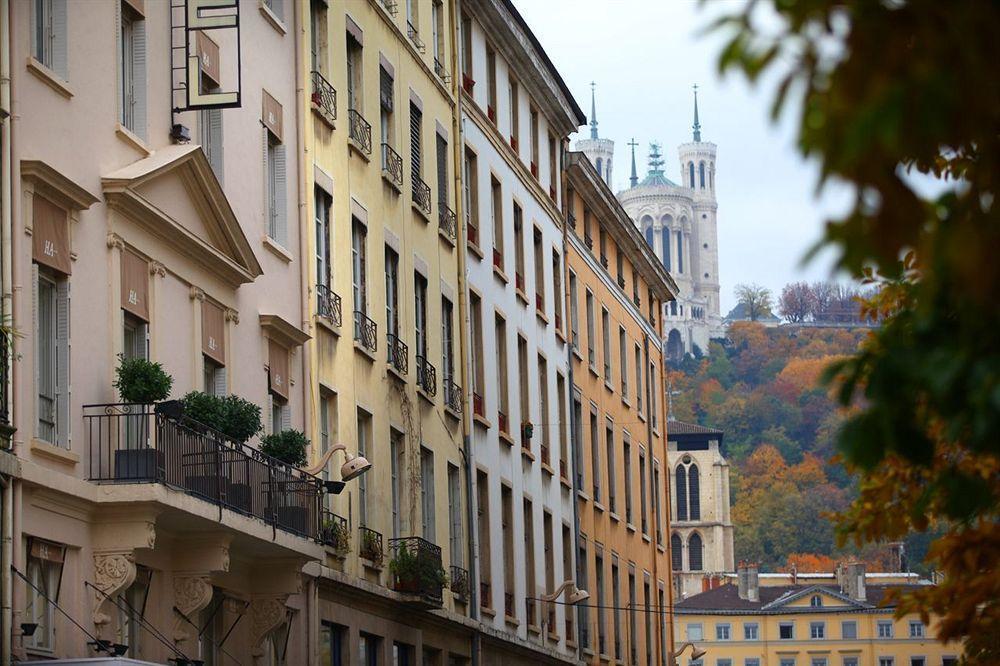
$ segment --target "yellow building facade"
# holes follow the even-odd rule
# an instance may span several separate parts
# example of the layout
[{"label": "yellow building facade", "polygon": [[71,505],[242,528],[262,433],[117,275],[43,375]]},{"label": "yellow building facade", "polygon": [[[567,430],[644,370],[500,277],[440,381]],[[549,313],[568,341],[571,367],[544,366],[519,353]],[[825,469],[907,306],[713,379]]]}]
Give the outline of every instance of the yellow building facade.
[{"label": "yellow building facade", "polygon": [[849,563],[836,575],[764,580],[753,565],[739,565],[737,584],[725,583],[679,602],[674,608],[675,634],[678,645],[689,641],[707,653],[695,660],[689,647],[677,663],[698,666],[956,666],[963,651],[959,643],[942,643],[937,640],[935,622],[925,625],[916,613],[897,617],[890,595],[893,591],[905,591],[921,584],[908,575],[865,574],[863,565]]},{"label": "yellow building facade", "polygon": [[617,201],[613,193],[583,153],[570,152],[566,163],[567,199],[567,276],[573,392],[574,489],[578,503],[578,584],[590,592],[590,602],[577,610],[582,654],[586,663],[665,664],[673,650],[670,613],[669,490],[663,368],[660,343],[662,333],[661,304],[674,298],[677,287]]}]

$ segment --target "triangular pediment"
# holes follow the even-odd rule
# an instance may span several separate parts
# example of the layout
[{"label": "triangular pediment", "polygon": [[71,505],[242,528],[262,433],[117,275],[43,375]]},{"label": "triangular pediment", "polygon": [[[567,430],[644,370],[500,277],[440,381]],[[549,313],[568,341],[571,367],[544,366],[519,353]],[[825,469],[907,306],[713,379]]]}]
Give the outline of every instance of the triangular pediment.
[{"label": "triangular pediment", "polygon": [[104,193],[110,207],[120,211],[187,255],[200,261],[207,267],[235,286],[252,281],[263,272],[240,223],[200,146],[179,145],[168,147],[102,178]]},{"label": "triangular pediment", "polygon": [[[784,594],[763,606],[762,610],[784,609],[807,612],[811,610],[855,608],[868,608],[872,605],[854,599],[828,587],[820,585],[810,585]],[[818,597],[821,604],[819,608],[813,607],[813,597]]]}]

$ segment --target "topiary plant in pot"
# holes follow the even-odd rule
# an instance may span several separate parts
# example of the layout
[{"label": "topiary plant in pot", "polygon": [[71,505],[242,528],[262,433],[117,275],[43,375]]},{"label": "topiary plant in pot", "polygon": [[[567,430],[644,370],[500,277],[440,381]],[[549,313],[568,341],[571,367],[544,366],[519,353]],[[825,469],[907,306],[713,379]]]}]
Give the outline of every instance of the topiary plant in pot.
[{"label": "topiary plant in pot", "polygon": [[116,371],[116,377],[113,385],[123,402],[149,404],[164,400],[169,396],[173,381],[172,377],[164,371],[161,364],[142,358],[128,358],[118,355],[119,362]]},{"label": "topiary plant in pot", "polygon": [[207,426],[221,433],[236,443],[244,443],[262,430],[261,411],[259,406],[238,396],[232,395],[221,397],[198,391],[194,391],[185,395],[182,399],[184,417],[189,421],[189,425],[197,429],[199,425]]},{"label": "topiary plant in pot", "polygon": [[287,464],[299,467],[305,464],[307,459],[306,450],[310,442],[302,432],[290,429],[265,436],[261,441],[260,452]]},{"label": "topiary plant in pot", "polygon": [[165,400],[169,396],[173,380],[163,369],[161,363],[155,363],[143,358],[129,358],[119,355],[119,363],[116,369],[116,377],[113,384],[123,402],[130,404],[121,407],[121,439],[114,453],[115,477],[119,479],[148,480],[158,479],[164,467],[163,453],[150,446],[150,418],[145,409],[135,405],[147,405]]}]

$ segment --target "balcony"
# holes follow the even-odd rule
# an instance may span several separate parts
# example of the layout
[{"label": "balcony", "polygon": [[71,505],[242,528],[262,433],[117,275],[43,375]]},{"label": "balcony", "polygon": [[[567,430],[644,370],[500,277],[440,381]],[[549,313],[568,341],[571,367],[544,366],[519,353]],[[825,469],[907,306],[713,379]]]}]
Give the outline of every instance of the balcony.
[{"label": "balcony", "polygon": [[233,442],[217,431],[184,416],[177,400],[152,405],[118,403],[85,405],[83,414],[88,450],[87,480],[103,484],[124,484],[159,483],[217,506],[223,508],[260,520],[278,529],[311,539],[319,539],[322,480],[299,469],[276,460],[247,445]]},{"label": "balcony", "polygon": [[407,21],[407,33],[410,40],[414,46],[421,54],[425,53],[426,48],[424,43],[420,37],[417,29],[411,22]]},{"label": "balcony", "polygon": [[397,336],[391,333],[387,335],[387,360],[389,367],[399,375],[404,376],[408,373],[408,346]]},{"label": "balcony", "polygon": [[519,271],[515,271],[515,288],[523,293],[524,290],[524,279],[523,274]]},{"label": "balcony", "polygon": [[342,304],[341,297],[330,289],[328,286],[321,284],[316,285],[317,299],[317,314],[339,328],[342,324]]},{"label": "balcony", "polygon": [[387,12],[393,17],[395,17],[397,13],[397,2],[394,0],[380,0],[380,3],[385,10]]},{"label": "balcony", "polygon": [[434,397],[437,391],[436,372],[435,368],[424,356],[418,355],[416,358],[417,380],[418,388],[430,397]]},{"label": "balcony", "polygon": [[609,265],[609,263],[608,259],[606,255],[602,254],[600,257],[600,262],[603,268],[607,269]]},{"label": "balcony", "polygon": [[436,56],[434,59],[434,69],[435,73],[442,82],[446,84],[450,83],[450,75],[448,71],[445,67]]},{"label": "balcony", "polygon": [[360,113],[354,109],[349,109],[349,135],[350,145],[358,151],[366,158],[370,158],[372,149],[372,139],[371,126]]},{"label": "balcony", "polygon": [[589,234],[585,234],[584,239],[585,246],[589,249],[587,250],[592,250],[593,248],[593,240],[591,235]]},{"label": "balcony", "polygon": [[403,185],[403,165],[401,156],[387,143],[381,144],[382,154],[382,176],[397,192],[401,192]]},{"label": "balcony", "polygon": [[389,540],[389,548],[393,555],[388,565],[392,576],[394,590],[406,596],[411,603],[421,608],[440,608],[442,604],[442,590],[447,578],[441,563],[441,548],[434,544],[420,537],[405,537]]},{"label": "balcony", "polygon": [[424,217],[429,220],[431,213],[431,192],[430,188],[417,174],[413,174],[412,179],[412,201],[420,214]]},{"label": "balcony", "polygon": [[444,379],[444,393],[445,407],[450,411],[456,415],[462,415],[462,390],[460,386],[450,379],[447,375]]},{"label": "balcony", "polygon": [[374,566],[379,568],[382,566],[384,559],[383,538],[381,533],[362,525],[359,529],[359,544],[358,553],[360,557],[368,561]]},{"label": "balcony", "polygon": [[450,573],[449,588],[456,597],[463,600],[468,598],[470,590],[469,571],[459,566],[452,565],[450,568]]},{"label": "balcony", "polygon": [[456,213],[449,208],[445,202],[439,202],[439,232],[453,244],[457,241],[457,218]]},{"label": "balcony", "polygon": [[319,539],[324,545],[333,549],[338,555],[343,556],[349,552],[350,548],[350,532],[346,518],[338,515],[324,508],[321,512],[320,535]]},{"label": "balcony", "polygon": [[371,354],[375,354],[377,350],[377,326],[375,322],[368,317],[364,312],[358,311],[354,311],[354,341],[360,345],[364,350]]},{"label": "balcony", "polygon": [[623,276],[622,275],[618,275],[617,279],[617,283],[620,288],[624,290],[625,284],[625,280]]},{"label": "balcony", "polygon": [[337,92],[319,71],[313,70],[311,74],[312,89],[311,94],[311,102],[313,110],[317,112],[331,127],[334,126],[337,118]]}]

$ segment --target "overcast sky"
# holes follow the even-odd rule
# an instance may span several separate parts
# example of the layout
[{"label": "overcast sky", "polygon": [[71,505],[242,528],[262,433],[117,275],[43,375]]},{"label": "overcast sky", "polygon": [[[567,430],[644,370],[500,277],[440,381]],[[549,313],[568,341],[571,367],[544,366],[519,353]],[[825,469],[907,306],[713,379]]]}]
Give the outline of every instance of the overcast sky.
[{"label": "overcast sky", "polygon": [[716,65],[722,36],[702,34],[709,17],[723,10],[742,8],[742,0],[713,0],[704,11],[697,0],[513,0],[590,119],[590,81],[595,81],[600,136],[615,140],[614,183],[616,191],[627,186],[630,166],[629,140],[637,140],[636,161],[640,179],[645,175],[649,141],[662,143],[668,178],[680,182],[677,145],[690,140],[693,115],[692,84],[698,83],[702,140],[718,144],[717,179],[722,316],[734,305],[733,288],[739,282],[756,282],[771,288],[776,298],[785,283],[803,279],[813,280],[829,278],[829,259],[815,260],[803,268],[800,260],[821,234],[824,219],[845,205],[846,191],[825,191],[822,199],[816,199],[817,165],[803,161],[794,144],[794,114],[786,114],[780,126],[771,123],[769,114],[774,87],[765,82],[753,90],[735,73],[720,79]]}]

